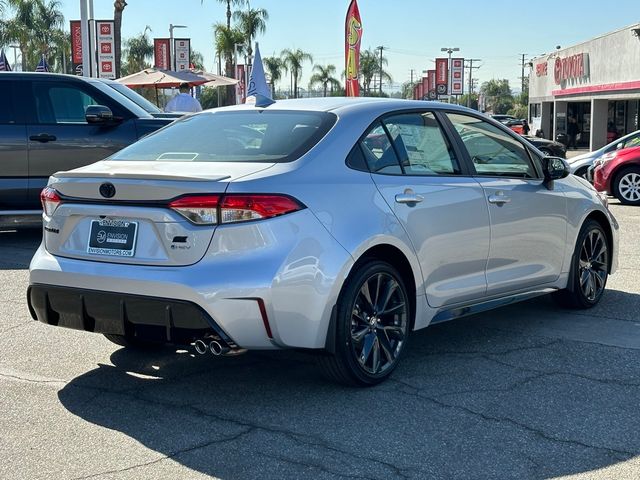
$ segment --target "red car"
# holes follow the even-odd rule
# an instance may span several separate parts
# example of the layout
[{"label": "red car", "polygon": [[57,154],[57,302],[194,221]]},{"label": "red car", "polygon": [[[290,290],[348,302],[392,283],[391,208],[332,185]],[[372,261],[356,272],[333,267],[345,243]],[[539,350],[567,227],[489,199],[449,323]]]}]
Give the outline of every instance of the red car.
[{"label": "red car", "polygon": [[615,196],[621,203],[631,205],[640,205],[640,146],[635,146],[610,152],[597,159],[594,166],[593,178],[595,188],[599,191],[604,191],[611,195]]}]

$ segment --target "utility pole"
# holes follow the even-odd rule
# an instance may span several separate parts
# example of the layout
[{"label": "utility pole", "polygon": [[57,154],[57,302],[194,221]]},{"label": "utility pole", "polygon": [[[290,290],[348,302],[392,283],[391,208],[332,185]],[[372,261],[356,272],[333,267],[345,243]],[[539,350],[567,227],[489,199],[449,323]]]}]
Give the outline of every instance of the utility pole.
[{"label": "utility pole", "polygon": [[525,69],[525,58],[527,54],[523,53],[521,55],[521,92],[524,92],[525,84],[525,77],[524,73]]},{"label": "utility pole", "polygon": [[451,57],[452,53],[460,51],[459,47],[442,47],[440,51],[448,53],[448,84],[447,89],[448,99],[448,103],[451,103],[452,74],[451,69],[452,64],[451,63]]},{"label": "utility pole", "polygon": [[412,97],[415,101],[416,97],[415,99],[414,80],[413,82],[414,74],[414,69],[411,69],[410,72],[410,86],[412,90]]},{"label": "utility pole", "polygon": [[383,51],[387,48],[384,46],[378,46],[377,48],[380,52],[380,71],[379,76],[380,74],[379,83],[379,91],[381,97],[382,95],[382,91],[383,71]]},{"label": "utility pole", "polygon": [[470,107],[471,99],[471,95],[473,92],[473,69],[479,69],[480,65],[473,67],[474,62],[480,62],[482,59],[467,59],[466,62],[468,62],[467,66],[469,69],[469,78],[468,76],[469,85],[467,95],[467,107]]}]

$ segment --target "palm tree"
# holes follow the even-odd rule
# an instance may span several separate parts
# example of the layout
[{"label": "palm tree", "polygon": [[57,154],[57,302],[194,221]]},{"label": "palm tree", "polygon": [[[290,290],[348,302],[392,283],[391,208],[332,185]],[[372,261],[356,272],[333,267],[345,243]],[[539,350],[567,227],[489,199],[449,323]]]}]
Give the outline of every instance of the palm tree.
[{"label": "palm tree", "polygon": [[22,58],[22,70],[27,72],[28,68],[29,45],[32,39],[33,30],[36,23],[36,3],[32,0],[7,0],[7,5],[14,11],[14,16],[4,23],[3,34],[3,39],[5,42],[12,41],[18,43]]},{"label": "palm tree", "polygon": [[203,54],[195,50],[192,50],[190,56],[190,61],[193,65],[196,70],[204,70],[204,59]]},{"label": "palm tree", "polygon": [[[224,58],[225,64],[225,75],[231,78],[235,78],[234,65],[234,58],[236,51],[236,45],[243,45],[243,37],[242,33],[235,29],[227,27],[225,24],[219,23],[214,25],[214,34],[216,51],[220,58]],[[224,104],[227,105],[234,103],[232,101],[235,89],[234,85],[226,88],[227,95]]]},{"label": "palm tree", "polygon": [[61,29],[64,21],[64,16],[60,10],[61,2],[54,0],[49,0],[49,2],[39,1],[35,2],[35,21],[33,35],[32,39],[36,44],[40,54],[46,56],[51,48],[54,48],[60,40]]},{"label": "palm tree", "polygon": [[284,49],[281,54],[283,57],[284,64],[288,72],[290,72],[292,81],[292,93],[294,98],[298,98],[298,81],[300,80],[302,72],[302,66],[305,61],[313,62],[312,55],[299,49],[294,50],[288,49]]},{"label": "palm tree", "polygon": [[154,52],[154,47],[146,32],[151,31],[150,26],[146,26],[144,31],[138,36],[131,38],[126,41],[126,56],[127,60],[126,65],[126,73],[131,74],[150,67],[148,60],[150,60]]},{"label": "palm tree", "polygon": [[268,11],[262,8],[258,9],[249,8],[247,11],[236,11],[234,14],[234,18],[237,23],[237,28],[243,33],[246,44],[246,49],[249,61],[248,60],[249,69],[251,66],[252,49],[253,39],[259,34],[263,34],[266,30],[266,22],[269,18]]},{"label": "palm tree", "polygon": [[123,11],[127,5],[126,0],[114,0],[114,48],[115,70],[116,79],[121,76],[121,54],[122,38],[121,33],[122,17]]},{"label": "palm tree", "polygon": [[[227,20],[226,25],[228,29],[231,29],[231,21],[232,13],[231,6],[233,5],[241,7],[245,5],[246,1],[247,0],[216,0],[220,3],[226,3],[227,6],[226,15]],[[201,0],[201,4],[202,4],[204,0]]]},{"label": "palm tree", "polygon": [[263,58],[263,63],[268,75],[270,78],[271,87],[272,91],[272,98],[275,98],[275,85],[282,77],[283,70],[286,68],[282,59],[274,56],[275,57],[267,57]]},{"label": "palm tree", "polygon": [[309,86],[310,84],[310,88],[317,84],[321,84],[323,88],[323,95],[325,98],[330,84],[332,92],[334,87],[338,88],[340,87],[340,83],[338,79],[334,77],[336,70],[335,65],[329,65],[325,66],[319,65],[314,65],[314,73],[310,79]]}]

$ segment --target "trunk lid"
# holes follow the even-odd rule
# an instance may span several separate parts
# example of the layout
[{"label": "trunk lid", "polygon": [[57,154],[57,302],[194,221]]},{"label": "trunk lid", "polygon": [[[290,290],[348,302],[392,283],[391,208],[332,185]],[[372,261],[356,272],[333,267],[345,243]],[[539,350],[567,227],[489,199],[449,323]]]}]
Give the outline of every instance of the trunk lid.
[{"label": "trunk lid", "polygon": [[[149,265],[178,266],[194,264],[204,257],[215,230],[216,225],[196,225],[168,207],[169,200],[188,194],[223,194],[229,182],[271,167],[272,164],[259,163],[148,161],[104,161],[67,172],[59,172],[50,177],[49,186],[57,191],[62,200],[51,217],[44,217],[44,236],[46,249],[53,255],[102,262]],[[113,195],[105,199],[104,193]]]}]

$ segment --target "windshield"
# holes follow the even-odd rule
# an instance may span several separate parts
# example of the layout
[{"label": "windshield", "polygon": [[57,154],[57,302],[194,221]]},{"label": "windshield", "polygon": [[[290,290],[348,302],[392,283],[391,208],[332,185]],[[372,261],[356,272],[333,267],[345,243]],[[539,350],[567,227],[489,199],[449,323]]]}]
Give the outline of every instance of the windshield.
[{"label": "windshield", "polygon": [[251,110],[253,111],[212,111],[185,117],[127,147],[113,155],[109,160],[211,162],[290,162],[302,156],[320,140],[336,122],[336,115],[324,112]]},{"label": "windshield", "polygon": [[161,110],[145,98],[131,89],[125,85],[117,83],[108,83],[107,85],[123,95],[141,107],[149,113],[155,114],[156,113],[161,113]]}]

